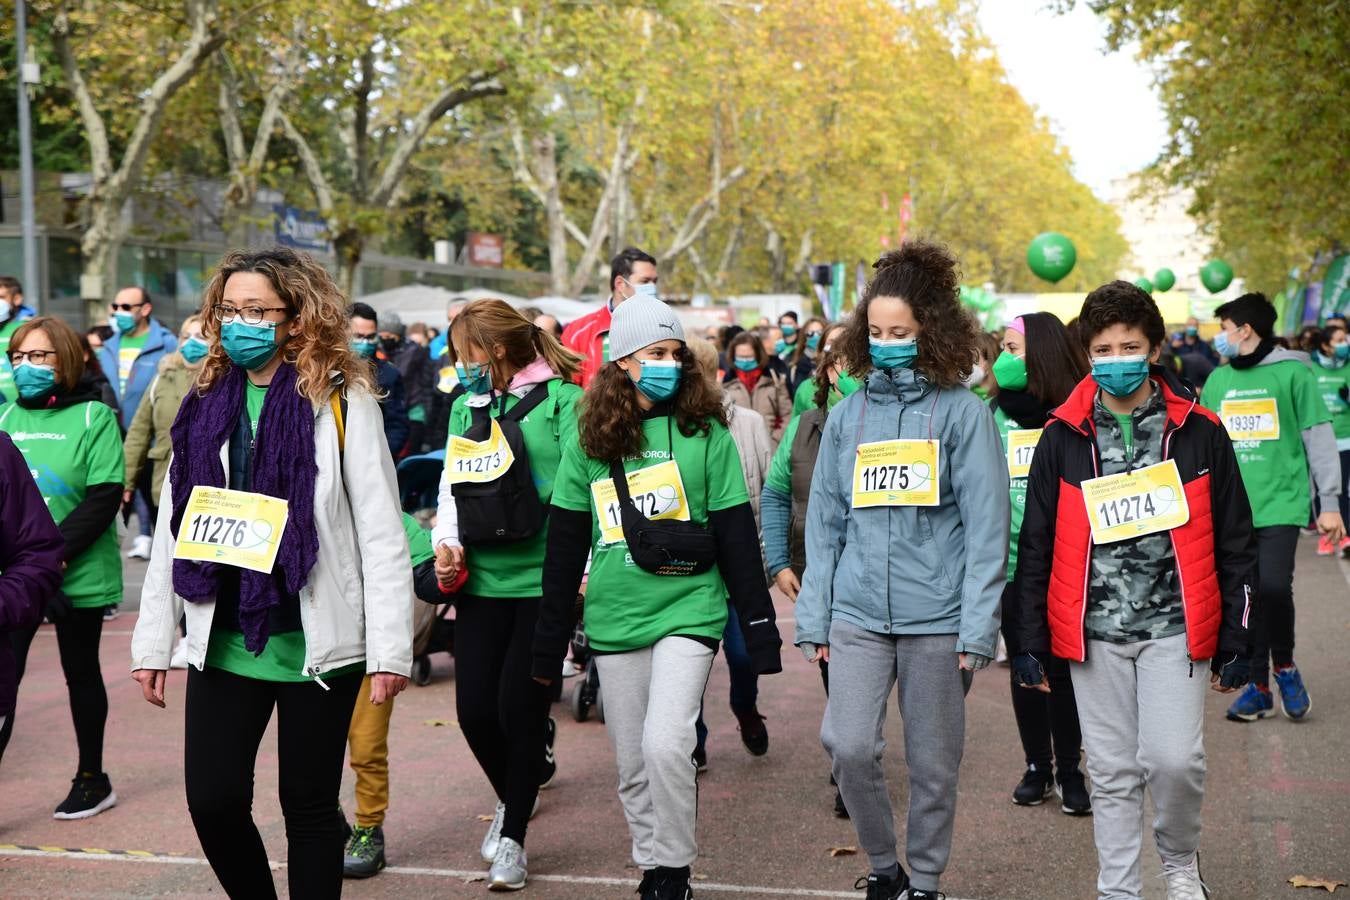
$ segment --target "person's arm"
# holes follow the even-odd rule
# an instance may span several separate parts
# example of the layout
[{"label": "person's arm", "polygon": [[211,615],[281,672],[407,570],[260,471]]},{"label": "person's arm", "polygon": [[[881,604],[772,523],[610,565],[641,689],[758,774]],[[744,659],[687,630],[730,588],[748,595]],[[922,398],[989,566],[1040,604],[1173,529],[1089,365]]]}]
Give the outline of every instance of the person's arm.
[{"label": "person's arm", "polygon": [[1047,654],[1050,649],[1048,614],[1048,590],[1052,566],[1059,493],[1062,446],[1068,432],[1064,427],[1053,424],[1047,427],[1038,445],[1029,471],[1023,522],[1019,536],[1017,563],[1013,584],[1013,594],[1004,611],[1012,616],[1005,626],[1011,653]]},{"label": "person's arm", "polygon": [[[183,609],[183,601],[174,590],[172,573],[175,536],[172,526],[173,505],[171,474],[165,477],[159,500],[157,523],[154,531],[152,551],[143,583],[138,614],[131,639],[132,670],[166,671],[169,667],[174,637]],[[161,680],[158,706],[163,702],[163,684]]]},{"label": "person's arm", "polygon": [[1003,590],[1005,586],[1011,512],[1008,473],[998,427],[992,416],[979,409],[960,420],[956,440],[943,443],[942,450],[951,456],[950,474],[953,491],[962,522],[965,540],[965,573],[962,588],[961,622],[956,649],[957,653],[972,653],[992,659],[995,653]]},{"label": "person's arm", "polygon": [[0,540],[0,633],[35,626],[40,619],[45,601],[59,589],[62,578],[63,539],[53,520],[21,454],[6,434],[0,432],[0,518],[5,524]]},{"label": "person's arm", "polygon": [[1222,616],[1219,635],[1219,648],[1222,655],[1247,658],[1250,652],[1249,617],[1252,602],[1256,600],[1258,556],[1250,504],[1230,439],[1221,424],[1210,429],[1211,497],[1215,547],[1215,562],[1222,598]]},{"label": "person's arm", "polygon": [[66,545],[63,559],[68,563],[79,557],[113,522],[121,506],[125,480],[125,466],[120,427],[115,414],[100,404],[85,404],[86,430],[80,441],[79,450],[84,456],[85,475],[88,480],[84,498],[63,519],[58,526]]},{"label": "person's arm", "polygon": [[435,605],[446,603],[447,596],[441,593],[435,571],[434,559],[425,561],[413,567],[413,581],[415,594],[419,600]]},{"label": "person's arm", "polygon": [[753,670],[757,674],[771,674],[781,672],[781,637],[777,629],[775,611],[764,578],[754,517],[750,504],[745,502],[732,507],[708,512],[709,526],[716,536],[717,564],[733,608],[738,616]]},{"label": "person's arm", "polygon": [[532,647],[532,675],[538,679],[553,680],[561,677],[561,668],[575,625],[576,600],[586,566],[592,532],[592,515],[590,511],[581,511],[560,507],[555,504],[550,509],[548,536],[542,570],[542,597]]},{"label": "person's arm", "polygon": [[159,383],[158,374],[147,391],[133,418],[124,442],[125,490],[130,492],[134,489],[141,470],[146,462],[151,441],[151,431],[153,427],[153,409],[156,390]]},{"label": "person's arm", "polygon": [[776,577],[778,573],[790,567],[790,532],[791,496],[775,489],[771,483],[766,483],[761,494],[760,505],[761,519],[763,530],[766,567],[770,577]]},{"label": "person's arm", "polygon": [[1330,423],[1320,423],[1303,430],[1301,435],[1308,461],[1310,471],[1322,510],[1338,511],[1341,479],[1339,454],[1333,428]]},{"label": "person's arm", "polygon": [[856,411],[851,399],[843,401],[826,421],[813,474],[806,519],[806,569],[794,612],[796,644],[828,645],[833,586],[837,565],[845,546],[851,500],[840,474],[841,459],[853,459],[855,447],[847,443],[842,426],[844,420],[856,421]]}]

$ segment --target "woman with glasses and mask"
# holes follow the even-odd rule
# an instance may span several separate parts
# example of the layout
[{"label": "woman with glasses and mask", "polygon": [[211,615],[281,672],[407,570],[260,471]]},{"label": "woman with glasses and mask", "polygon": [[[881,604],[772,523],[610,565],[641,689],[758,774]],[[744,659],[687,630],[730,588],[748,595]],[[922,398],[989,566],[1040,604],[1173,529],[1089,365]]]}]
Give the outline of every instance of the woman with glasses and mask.
[{"label": "woman with glasses and mask", "polygon": [[820,351],[822,339],[829,322],[819,317],[810,317],[802,327],[799,339],[792,347],[786,361],[789,367],[789,391],[794,399],[799,388],[812,379]]},{"label": "woman with glasses and mask", "polygon": [[[68,689],[78,752],[77,771],[68,797],[55,809],[54,818],[73,819],[93,816],[115,805],[118,799],[103,768],[103,746],[108,703],[98,655],[105,607],[122,601],[122,571],[115,522],[122,497],[124,471],[120,429],[115,412],[102,402],[86,370],[79,335],[58,318],[37,317],[16,329],[7,352],[19,398],[0,411],[0,429],[8,433],[24,456],[64,540],[62,584],[46,602],[46,616],[55,624],[58,650]],[[37,626],[13,634],[18,680],[22,677],[29,648]],[[13,728],[14,715],[9,717],[0,733],[0,755]]]},{"label": "woman with glasses and mask", "polygon": [[188,631],[184,777],[189,811],[205,854],[226,893],[233,897],[275,897],[268,855],[251,815],[255,760],[264,732],[276,708],[281,809],[286,822],[288,879],[291,896],[338,897],[343,877],[343,838],[338,803],[345,744],[355,701],[365,673],[372,675],[370,701],[378,706],[404,689],[411,666],[413,590],[409,551],[400,513],[395,475],[367,366],[350,352],[344,299],[324,268],[304,254],[278,248],[228,254],[205,290],[203,337],[211,348],[170,432],[172,455],[160,500],[160,519],[132,642],[133,674],[149,703],[164,708],[166,671],[179,614],[186,610]]}]

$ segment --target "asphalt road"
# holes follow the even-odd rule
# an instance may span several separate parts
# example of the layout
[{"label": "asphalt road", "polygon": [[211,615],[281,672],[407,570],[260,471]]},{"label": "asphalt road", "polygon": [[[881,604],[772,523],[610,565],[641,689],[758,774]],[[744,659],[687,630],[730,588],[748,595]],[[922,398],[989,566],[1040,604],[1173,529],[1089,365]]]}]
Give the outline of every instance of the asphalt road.
[{"label": "asphalt road", "polygon": [[[46,627],[35,642],[20,698],[16,732],[0,773],[0,897],[82,897],[221,896],[194,835],[183,799],[181,747],[184,672],[170,674],[167,711],[146,705],[128,674],[129,643],[142,564],[128,565],[128,611],[105,627],[102,657],[111,700],[105,762],[121,802],[91,821],[63,822],[50,818],[74,774],[74,740],[53,635]],[[1279,717],[1244,726],[1224,721],[1225,698],[1210,696],[1207,722],[1208,774],[1203,851],[1204,872],[1217,897],[1315,899],[1322,891],[1296,890],[1286,880],[1297,875],[1350,881],[1350,592],[1350,564],[1316,557],[1306,538],[1298,559],[1299,660],[1315,703],[1309,720],[1296,724]],[[818,675],[787,647],[784,674],[761,680],[761,707],[772,737],[769,755],[753,759],[744,750],[727,706],[725,666],[717,662],[708,695],[710,769],[701,779],[696,895],[700,897],[858,897],[852,882],[868,870],[864,856],[830,851],[857,845],[850,823],[833,818],[827,760],[817,737],[824,700]],[[1009,704],[1007,669],[996,667],[978,675],[968,700],[968,733],[952,859],[942,887],[953,898],[1082,898],[1094,896],[1096,865],[1090,820],[1068,818],[1054,804],[1025,810],[1009,802],[1023,765]],[[386,828],[390,869],[370,881],[346,883],[349,897],[474,897],[486,894],[476,850],[495,801],[454,723],[453,664],[441,654],[432,684],[399,697],[391,735],[392,801]],[[558,705],[558,779],[545,796],[527,842],[532,880],[525,896],[540,898],[631,898],[637,875],[629,862],[627,833],[615,792],[616,774],[603,724],[573,721],[565,705]],[[254,814],[274,860],[284,860],[286,847],[277,799],[274,731],[268,733],[259,756]],[[906,802],[899,717],[891,713],[886,767],[897,809]],[[1144,866],[1149,898],[1164,896],[1155,856],[1146,848]],[[784,636],[791,636],[791,605],[778,598]],[[352,777],[346,773],[342,799],[352,809]]]}]

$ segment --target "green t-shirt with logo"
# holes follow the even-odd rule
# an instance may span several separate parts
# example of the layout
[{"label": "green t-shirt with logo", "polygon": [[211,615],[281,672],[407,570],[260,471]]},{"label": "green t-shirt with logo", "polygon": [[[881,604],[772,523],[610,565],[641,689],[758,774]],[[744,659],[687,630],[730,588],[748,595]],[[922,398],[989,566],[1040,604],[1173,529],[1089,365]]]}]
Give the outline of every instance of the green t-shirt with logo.
[{"label": "green t-shirt with logo", "polygon": [[[592,484],[610,480],[609,464],[587,456],[578,442],[566,446],[554,488],[553,504],[560,508],[592,514],[592,559],[585,609],[587,637],[593,647],[603,652],[622,652],[644,648],[667,636],[676,634],[720,640],[727,618],[727,591],[717,566],[698,576],[657,576],[638,567],[629,556],[625,541],[602,542],[601,522],[592,496]],[[624,468],[628,473],[674,460],[679,470],[690,522],[706,527],[709,512],[727,509],[749,501],[736,447],[726,427],[712,422],[709,433],[685,437],[669,417],[659,416],[645,420],[643,448],[639,456],[625,461]]]},{"label": "green t-shirt with logo", "polygon": [[118,371],[121,389],[125,391],[134,364],[139,357],[149,335],[149,331],[138,336],[122,335],[119,340]]},{"label": "green t-shirt with logo", "polygon": [[0,326],[0,393],[5,401],[14,401],[17,396],[17,390],[13,380],[13,372],[8,356],[9,347],[13,334],[22,325],[23,320],[12,318]]},{"label": "green t-shirt with logo", "polygon": [[[1010,540],[1006,573],[1006,579],[1011,582],[1016,571],[1019,537],[1024,517],[1028,483],[1028,479],[1024,477],[1010,478],[1011,519]],[[1000,433],[1006,462],[1009,440],[1008,436],[1011,431],[1021,430],[1021,426],[1014,420],[1009,417],[1000,409],[995,409],[993,414]]]},{"label": "green t-shirt with logo", "polygon": [[[547,541],[548,525],[547,521],[537,534],[521,541],[466,547],[465,560],[469,575],[463,590],[471,596],[503,598],[531,598],[542,596],[542,565]],[[576,405],[583,393],[579,386],[555,378],[549,385],[549,395],[519,421],[533,479],[541,500],[547,505],[555,489],[555,481],[564,448],[578,444]],[[472,409],[467,402],[473,395],[463,394],[455,402],[450,413],[449,434],[463,436],[472,425]],[[498,398],[488,405],[494,419],[513,409],[520,399],[508,393],[504,411]]]},{"label": "green t-shirt with logo", "polygon": [[251,380],[246,380],[245,397],[245,405],[250,424],[251,432],[256,439],[260,419],[267,392],[268,385],[255,385]]},{"label": "green t-shirt with logo", "polygon": [[1311,506],[1308,463],[1302,437],[1303,431],[1332,420],[1319,393],[1313,371],[1301,361],[1291,359],[1240,370],[1226,364],[1214,370],[1207,381],[1202,396],[1202,404],[1224,419],[1223,406],[1224,401],[1274,401],[1278,437],[1266,440],[1234,440],[1233,446],[1252,509],[1255,528],[1283,525],[1306,526]]},{"label": "green t-shirt with logo", "polygon": [[[88,401],[61,408],[32,410],[10,402],[0,413],[0,428],[8,433],[23,455],[55,522],[59,524],[85,499],[88,486],[113,483],[121,486],[125,480],[121,433],[116,414],[102,402]],[[107,527],[84,552],[68,564],[61,589],[76,608],[92,608],[121,603],[123,592],[122,567],[114,520],[110,520]]]},{"label": "green t-shirt with logo", "polygon": [[1350,385],[1350,365],[1344,364],[1335,368],[1323,366],[1314,353],[1314,375],[1317,385],[1318,392],[1332,419],[1333,428],[1340,450],[1350,450],[1350,401],[1342,398],[1340,391]]}]

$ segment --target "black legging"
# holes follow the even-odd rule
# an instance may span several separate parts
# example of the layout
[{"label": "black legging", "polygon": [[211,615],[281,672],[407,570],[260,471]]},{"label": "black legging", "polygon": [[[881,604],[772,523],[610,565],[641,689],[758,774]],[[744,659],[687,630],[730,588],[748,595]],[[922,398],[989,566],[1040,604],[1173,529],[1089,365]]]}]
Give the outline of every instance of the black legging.
[{"label": "black legging", "polygon": [[[96,774],[103,773],[103,752],[104,734],[108,711],[108,702],[99,662],[99,650],[103,620],[103,607],[72,610],[55,623],[58,651],[67,686],[78,751],[78,772]],[[16,667],[16,683],[22,680],[31,643],[39,626],[10,633],[14,650]],[[2,759],[13,730],[17,710],[9,716],[0,732],[0,759]]]},{"label": "black legging", "polygon": [[260,681],[209,667],[202,671],[189,667],[185,703],[184,777],[189,811],[202,848],[225,892],[232,898],[268,898],[276,895],[266,850],[251,816],[257,749],[276,706],[280,797],[287,837],[287,878],[291,897],[338,898],[342,890],[343,839],[337,810],[348,728],[363,674],[324,678],[327,690],[316,682],[290,683]]},{"label": "black legging", "polygon": [[1256,528],[1259,585],[1257,599],[1252,608],[1250,631],[1253,650],[1251,665],[1251,680],[1258,684],[1268,684],[1270,665],[1282,668],[1293,664],[1293,651],[1295,643],[1295,612],[1293,596],[1293,579],[1299,528],[1291,525]]},{"label": "black legging", "polygon": [[551,690],[531,679],[532,646],[541,598],[509,599],[462,596],[456,600],[455,651],[455,679],[458,722],[466,740],[501,802],[507,804],[502,835],[523,845],[530,815],[537,796]]},{"label": "black legging", "polygon": [[1012,705],[1028,767],[1035,766],[1038,771],[1048,772],[1053,761],[1060,776],[1079,770],[1082,737],[1068,662],[1048,655],[1040,658],[1051,690],[1050,695],[1019,686],[1014,674],[1011,678]]}]

